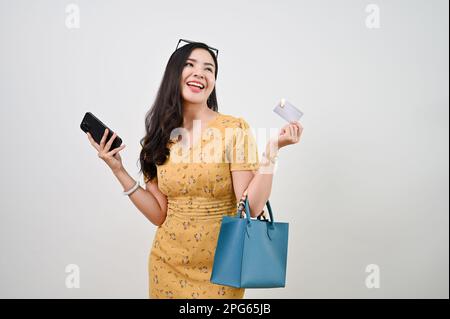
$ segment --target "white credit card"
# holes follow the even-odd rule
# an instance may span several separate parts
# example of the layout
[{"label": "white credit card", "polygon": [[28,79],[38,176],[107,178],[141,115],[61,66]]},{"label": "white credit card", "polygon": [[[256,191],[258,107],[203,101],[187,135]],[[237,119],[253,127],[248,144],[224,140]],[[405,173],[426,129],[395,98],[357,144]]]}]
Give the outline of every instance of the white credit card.
[{"label": "white credit card", "polygon": [[273,110],[276,113],[284,119],[289,122],[297,122],[303,116],[303,112],[298,109],[290,103],[284,99],[280,99],[282,100],[277,104]]}]

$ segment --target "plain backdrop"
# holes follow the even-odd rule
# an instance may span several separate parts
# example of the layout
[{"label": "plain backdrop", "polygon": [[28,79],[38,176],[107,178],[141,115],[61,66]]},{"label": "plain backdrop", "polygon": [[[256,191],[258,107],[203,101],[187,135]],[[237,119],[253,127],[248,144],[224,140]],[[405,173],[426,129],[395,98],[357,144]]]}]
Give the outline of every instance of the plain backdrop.
[{"label": "plain backdrop", "polygon": [[[92,112],[119,134],[127,146],[121,153],[126,170],[138,179],[138,159],[145,115],[153,102],[167,62],[180,38],[204,42],[219,49],[219,71],[216,86],[220,112],[245,118],[254,129],[280,128],[286,123],[271,111],[282,96],[306,113],[301,121],[304,128],[300,143],[282,149],[270,199],[277,220],[290,222],[287,283],[285,289],[247,289],[246,298],[449,298],[449,268],[448,131],[449,125],[448,0],[381,0],[372,2],[355,0],[263,1],[115,1],[0,0],[0,131],[1,135],[0,298],[147,298],[147,260],[156,229],[123,194],[121,185],[93,148],[79,126],[86,111]],[[80,288],[66,288],[66,266],[74,263],[79,268]],[[379,268],[379,288],[368,288],[366,267],[373,264]],[[375,4],[379,10],[379,28],[368,27],[368,4]],[[73,3],[79,10],[79,29],[66,24]]]}]

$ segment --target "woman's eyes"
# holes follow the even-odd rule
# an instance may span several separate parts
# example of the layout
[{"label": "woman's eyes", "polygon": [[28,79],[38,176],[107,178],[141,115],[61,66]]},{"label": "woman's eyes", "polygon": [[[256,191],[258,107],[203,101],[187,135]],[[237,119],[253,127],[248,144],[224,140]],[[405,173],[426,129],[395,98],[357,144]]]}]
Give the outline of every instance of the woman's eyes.
[{"label": "woman's eyes", "polygon": [[[184,65],[187,66],[185,65],[189,65],[193,66],[193,64],[189,62],[188,62]],[[210,68],[205,68],[211,72],[212,72],[214,71]]]}]

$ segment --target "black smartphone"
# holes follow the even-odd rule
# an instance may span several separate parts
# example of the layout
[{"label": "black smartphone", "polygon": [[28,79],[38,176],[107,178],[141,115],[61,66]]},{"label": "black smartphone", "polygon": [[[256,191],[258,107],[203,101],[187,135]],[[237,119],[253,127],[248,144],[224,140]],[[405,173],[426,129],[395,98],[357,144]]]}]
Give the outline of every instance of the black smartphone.
[{"label": "black smartphone", "polygon": [[[80,127],[85,133],[89,132],[90,134],[99,145],[102,137],[103,137],[106,127],[109,130],[106,142],[110,140],[114,132],[95,116],[90,112],[86,112],[86,113],[80,125]],[[111,146],[110,151],[118,147],[122,144],[122,139],[117,135]]]}]

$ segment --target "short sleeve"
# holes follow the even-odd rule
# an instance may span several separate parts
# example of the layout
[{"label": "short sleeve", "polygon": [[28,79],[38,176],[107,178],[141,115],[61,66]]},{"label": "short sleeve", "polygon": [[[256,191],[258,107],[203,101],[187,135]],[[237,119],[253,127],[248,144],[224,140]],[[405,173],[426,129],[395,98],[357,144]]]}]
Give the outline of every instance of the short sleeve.
[{"label": "short sleeve", "polygon": [[247,122],[242,118],[238,118],[238,124],[234,131],[232,142],[232,146],[233,153],[232,160],[230,164],[230,171],[239,170],[259,170],[259,161],[258,156],[257,145],[251,129]]}]

